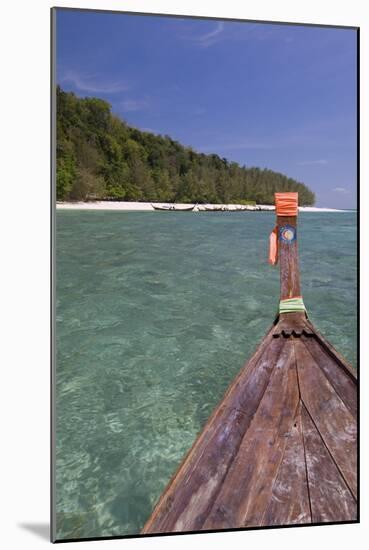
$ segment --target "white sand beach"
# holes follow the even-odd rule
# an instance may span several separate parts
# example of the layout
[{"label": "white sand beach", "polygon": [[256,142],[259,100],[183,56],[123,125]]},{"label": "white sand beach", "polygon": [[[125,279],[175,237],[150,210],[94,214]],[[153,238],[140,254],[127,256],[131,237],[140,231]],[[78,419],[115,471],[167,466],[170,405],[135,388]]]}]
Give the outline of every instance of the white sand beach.
[{"label": "white sand beach", "polygon": [[[92,201],[88,202],[57,202],[56,206],[58,210],[104,210],[127,211],[154,211],[154,208],[150,202],[118,201]],[[216,204],[208,204],[204,205],[196,205],[193,211],[202,211],[206,208],[216,208],[223,207],[227,210],[231,211],[236,210],[242,207],[242,205],[232,204],[226,204],[222,205]],[[345,212],[345,210],[341,210],[329,208],[309,207],[299,207],[299,211],[304,212]],[[249,206],[245,209],[251,211],[260,209],[264,211],[275,210],[275,207],[270,205],[258,205],[255,207]],[[183,208],[190,205],[187,204],[175,203],[175,207]],[[174,203],[159,203],[159,205],[164,204],[174,204]]]}]

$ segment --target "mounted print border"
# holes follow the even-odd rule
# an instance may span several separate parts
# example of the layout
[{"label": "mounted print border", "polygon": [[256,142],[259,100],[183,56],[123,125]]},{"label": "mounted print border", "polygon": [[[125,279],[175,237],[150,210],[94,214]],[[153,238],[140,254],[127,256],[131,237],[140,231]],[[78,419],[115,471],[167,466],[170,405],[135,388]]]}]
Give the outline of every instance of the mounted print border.
[{"label": "mounted print border", "polygon": [[52,225],[51,510],[52,542],[59,542],[317,525],[359,522],[357,414],[359,362],[358,300],[359,296],[359,28],[80,9],[64,8],[51,9],[51,213]]}]

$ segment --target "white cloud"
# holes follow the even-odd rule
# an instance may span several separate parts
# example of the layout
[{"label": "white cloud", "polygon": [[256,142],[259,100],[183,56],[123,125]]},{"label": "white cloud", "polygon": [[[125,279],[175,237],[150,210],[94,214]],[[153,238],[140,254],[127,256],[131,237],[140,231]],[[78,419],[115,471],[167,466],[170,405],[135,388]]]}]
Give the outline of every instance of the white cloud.
[{"label": "white cloud", "polygon": [[73,72],[66,72],[60,80],[60,83],[68,83],[73,85],[78,90],[91,93],[104,94],[111,94],[123,92],[129,90],[130,86],[124,80],[110,81],[101,76],[93,75],[83,75]]},{"label": "white cloud", "polygon": [[282,41],[286,43],[291,43],[295,40],[293,34],[284,26],[276,24],[241,22],[234,22],[230,25],[225,22],[218,21],[212,31],[199,35],[198,34],[182,35],[181,38],[194,42],[203,47],[208,47],[222,40],[239,41],[248,41],[252,40],[254,42],[267,41],[272,44],[275,41]]},{"label": "white cloud", "polygon": [[149,105],[148,104],[147,100],[143,100],[125,99],[127,100],[123,100],[120,104],[121,110],[125,112],[130,112],[142,110],[147,109]]},{"label": "white cloud", "polygon": [[316,160],[304,161],[298,163],[298,165],[302,166],[315,165],[324,165],[328,164],[328,161],[325,159],[320,159]]},{"label": "white cloud", "polygon": [[334,192],[342,194],[349,194],[350,192],[349,190],[343,187],[337,187],[333,189]]},{"label": "white cloud", "polygon": [[222,33],[224,29],[224,22],[217,22],[215,27],[212,31],[205,33],[201,35],[195,35],[183,37],[198,43],[201,47],[207,47],[212,45],[218,42]]}]

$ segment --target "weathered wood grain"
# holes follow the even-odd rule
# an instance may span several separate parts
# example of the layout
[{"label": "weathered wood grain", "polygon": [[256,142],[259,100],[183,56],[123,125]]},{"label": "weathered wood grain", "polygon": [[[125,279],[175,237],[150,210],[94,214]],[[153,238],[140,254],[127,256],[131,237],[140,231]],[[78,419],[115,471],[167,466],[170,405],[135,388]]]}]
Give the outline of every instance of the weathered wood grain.
[{"label": "weathered wood grain", "polygon": [[354,496],[356,496],[357,488],[357,431],[356,420],[336,392],[325,375],[301,340],[295,340],[295,345],[298,377],[301,399],[313,420],[323,440]]},{"label": "weathered wood grain", "polygon": [[310,338],[302,337],[302,341],[305,345],[315,361],[322,370],[336,392],[353,416],[355,419],[357,415],[357,385],[355,380],[349,375],[345,369],[341,368],[329,353],[321,346],[316,338]]},{"label": "weathered wood grain", "polygon": [[306,312],[290,312],[288,313],[283,313],[279,315],[278,320],[275,326],[273,333],[273,337],[283,336],[290,337],[291,335],[299,337],[303,334],[308,335],[313,334],[311,329],[307,322]]},{"label": "weathered wood grain", "polygon": [[284,340],[285,344],[278,362],[273,371],[267,388],[249,428],[246,432],[241,445],[208,517],[204,524],[203,529],[216,529],[260,525],[266,509],[270,501],[273,483],[276,477],[297,408],[299,398],[294,354],[292,341]]},{"label": "weathered wood grain", "polygon": [[[280,271],[280,298],[281,300],[302,295],[301,294],[300,281],[300,275],[298,263],[298,251],[297,238],[293,242],[288,243],[278,240]],[[297,216],[277,216],[278,233],[281,227],[287,224],[296,229]]]},{"label": "weathered wood grain", "polygon": [[312,522],[334,522],[356,520],[357,516],[357,505],[340,472],[329,453],[307,411],[304,406],[302,408],[302,421],[305,450],[310,498],[312,515]]},{"label": "weathered wood grain", "polygon": [[329,353],[339,366],[341,366],[352,379],[357,384],[357,373],[345,358],[334,348],[330,342],[324,338],[324,337],[308,319],[307,324],[310,328],[319,342],[320,345]]},{"label": "weathered wood grain", "polygon": [[272,497],[262,521],[262,525],[268,526],[275,525],[305,524],[311,522],[311,517],[308,488],[306,473],[306,466],[301,421],[301,404],[299,404],[296,415],[287,442],[285,451],[272,492]]},{"label": "weathered wood grain", "polygon": [[300,326],[302,329],[305,325],[307,319],[306,317],[306,313],[302,311],[298,311],[300,312],[296,312],[280,313],[278,321],[279,328],[283,328],[286,326],[294,329]]},{"label": "weathered wood grain", "polygon": [[251,421],[268,384],[271,373],[276,364],[280,352],[284,345],[283,341],[273,340],[270,332],[261,347],[231,385],[224,397],[174,476],[164,492],[142,532],[146,533],[197,530],[201,529],[231,462],[237,452],[243,436]]}]

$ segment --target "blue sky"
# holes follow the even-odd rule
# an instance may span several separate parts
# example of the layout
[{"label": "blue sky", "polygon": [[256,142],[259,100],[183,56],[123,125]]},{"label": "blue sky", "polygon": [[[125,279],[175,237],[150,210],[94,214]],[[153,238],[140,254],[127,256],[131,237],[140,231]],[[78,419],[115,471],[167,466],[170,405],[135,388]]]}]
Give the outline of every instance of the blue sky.
[{"label": "blue sky", "polygon": [[59,9],[57,13],[57,79],[63,89],[74,92],[79,96],[96,96],[107,100],[115,113],[132,125],[155,133],[166,134],[198,151],[217,154],[244,165],[264,167],[281,172],[306,184],[316,193],[318,206],[356,208],[356,36],[355,30],[256,23],[115,14]]}]

